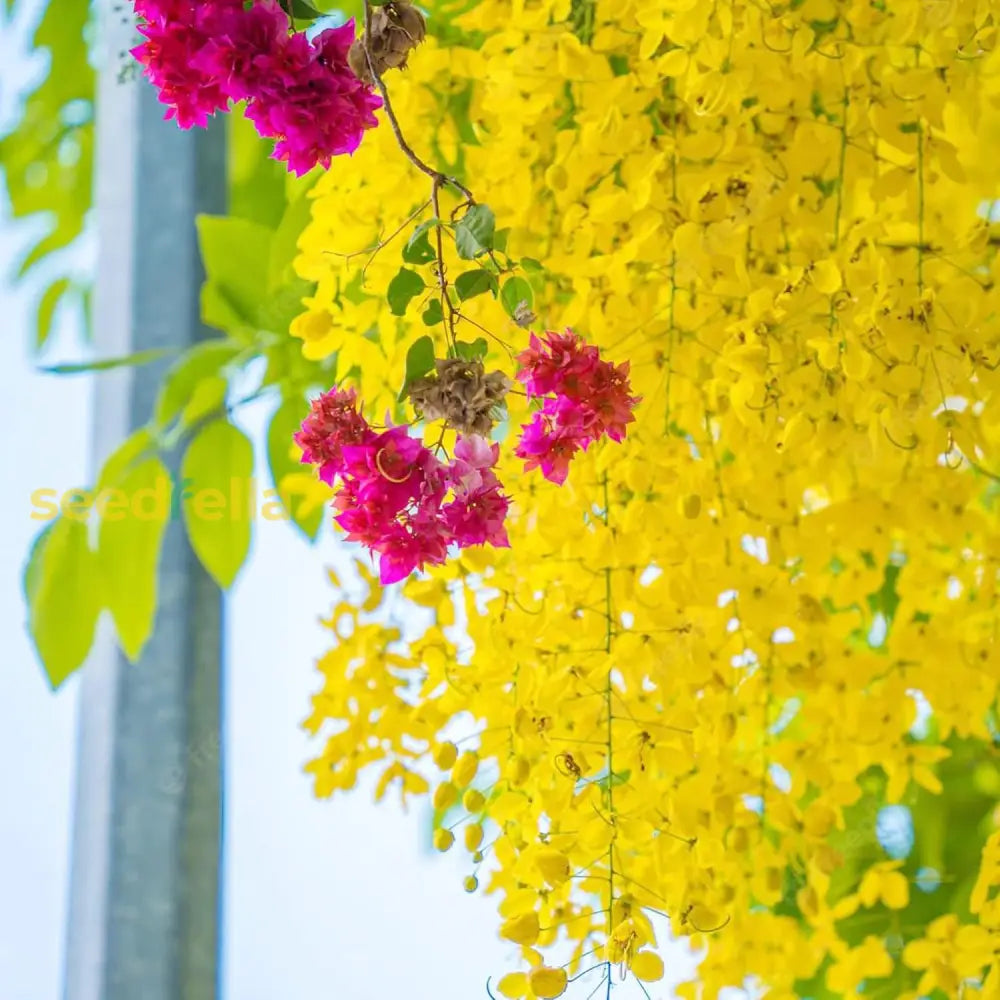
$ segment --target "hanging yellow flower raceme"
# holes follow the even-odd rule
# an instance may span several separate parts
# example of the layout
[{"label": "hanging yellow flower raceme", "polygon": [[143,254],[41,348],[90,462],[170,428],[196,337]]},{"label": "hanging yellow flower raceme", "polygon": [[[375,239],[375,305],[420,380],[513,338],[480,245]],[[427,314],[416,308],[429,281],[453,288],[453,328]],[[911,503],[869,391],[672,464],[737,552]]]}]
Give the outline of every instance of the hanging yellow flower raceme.
[{"label": "hanging yellow flower raceme", "polygon": [[[363,593],[343,595],[331,622],[352,619],[320,663],[322,682],[307,726],[327,741],[311,768],[319,796],[352,786],[362,767],[379,769],[381,793],[427,794],[433,776],[436,806],[472,816],[462,839],[483,889],[497,896],[502,937],[521,947],[526,969],[500,978],[502,996],[557,996],[596,960],[599,974],[655,981],[664,973],[651,923],[662,912],[707,955],[682,995],[707,997],[752,978],[779,997],[860,991],[900,997],[931,989],[997,991],[996,836],[989,841],[971,912],[949,916],[949,907],[967,907],[990,817],[989,748],[997,729],[1000,428],[1000,264],[990,202],[1000,187],[1000,58],[995,51],[998,0],[795,0],[781,4],[718,0],[482,0],[477,5],[431,4],[427,40],[386,84],[411,144],[489,204],[531,299],[503,305],[487,293],[461,300],[460,336],[489,334],[487,367],[507,372],[531,330],[574,328],[616,361],[630,361],[632,390],[643,399],[624,444],[595,446],[576,458],[563,487],[524,471],[510,443],[531,412],[514,396],[498,471],[512,499],[509,551],[474,549],[402,588],[430,619],[408,640],[373,616],[383,592],[369,575]],[[397,316],[383,302],[400,263],[397,243],[356,256],[399,228],[429,219],[428,186],[383,126],[371,132],[350,165],[321,177],[296,268],[319,289],[294,329],[311,358],[336,353],[339,379],[355,387],[371,414],[394,408],[413,340],[436,331],[433,275]],[[909,808],[921,854],[885,856],[884,805]],[[925,888],[968,862],[965,903]],[[967,805],[962,833],[941,828],[951,795]],[[469,264],[445,241],[445,269],[452,283]],[[439,219],[462,206],[442,188]],[[434,844],[449,849],[455,834],[440,828]]]}]

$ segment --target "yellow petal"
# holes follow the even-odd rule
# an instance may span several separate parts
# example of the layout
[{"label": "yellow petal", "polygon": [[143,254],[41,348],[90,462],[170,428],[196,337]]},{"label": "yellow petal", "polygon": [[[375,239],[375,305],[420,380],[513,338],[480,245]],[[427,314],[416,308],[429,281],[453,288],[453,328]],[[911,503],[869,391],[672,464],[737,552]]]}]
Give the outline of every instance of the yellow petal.
[{"label": "yellow petal", "polygon": [[637,979],[646,982],[654,982],[662,979],[665,971],[663,960],[657,953],[650,951],[639,951],[634,957],[631,964],[631,970]]}]

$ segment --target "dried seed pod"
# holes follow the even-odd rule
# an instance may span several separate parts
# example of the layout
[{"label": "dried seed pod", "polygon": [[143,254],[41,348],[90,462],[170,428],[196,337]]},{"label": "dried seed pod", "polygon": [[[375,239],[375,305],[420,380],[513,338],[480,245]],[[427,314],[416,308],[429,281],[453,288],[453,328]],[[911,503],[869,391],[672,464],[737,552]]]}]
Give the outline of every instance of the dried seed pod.
[{"label": "dried seed pod", "polygon": [[[425,38],[426,26],[422,13],[408,0],[392,0],[374,9],[371,24],[370,53],[376,71],[380,76],[388,69],[405,67],[409,53]],[[355,40],[348,54],[349,65],[356,76],[371,86],[374,82],[364,50],[364,36]]]},{"label": "dried seed pod", "polygon": [[537,317],[526,301],[520,301],[515,308],[512,317],[517,325],[522,328],[530,327],[535,321]]},{"label": "dried seed pod", "polygon": [[452,358],[435,360],[435,373],[415,381],[409,389],[409,397],[417,413],[426,420],[444,419],[447,424],[461,433],[488,436],[493,426],[496,410],[500,407],[512,383],[500,370],[486,374],[482,362]]}]

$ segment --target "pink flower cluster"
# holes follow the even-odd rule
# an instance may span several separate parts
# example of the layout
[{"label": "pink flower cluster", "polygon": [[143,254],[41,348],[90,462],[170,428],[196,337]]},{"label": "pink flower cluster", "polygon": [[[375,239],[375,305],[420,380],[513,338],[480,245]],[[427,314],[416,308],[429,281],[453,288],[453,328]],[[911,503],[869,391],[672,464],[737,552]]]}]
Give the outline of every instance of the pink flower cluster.
[{"label": "pink flower cluster", "polygon": [[499,456],[499,446],[473,435],[458,438],[453,460],[446,465],[403,427],[390,427],[378,433],[359,412],[355,391],[335,388],[316,399],[294,440],[303,450],[302,461],[319,466],[320,479],[338,489],[333,501],[336,522],[345,530],[349,541],[358,541],[380,557],[380,579],[383,584],[395,583],[426,564],[439,565],[445,562],[449,545],[466,546],[488,544],[501,548],[510,545],[504,526],[509,503],[493,470]]},{"label": "pink flower cluster", "polygon": [[247,115],[263,137],[277,139],[273,155],[300,176],[319,164],[329,167],[332,156],[355,152],[365,130],[379,124],[373,112],[381,106],[381,99],[350,70],[347,56],[355,36],[354,22],[319,33],[311,43],[303,33],[289,33],[289,19],[277,0],[257,0],[247,8],[242,0],[133,0],[145,41],[131,51],[168,107],[166,118],[175,118],[180,128],[205,127],[209,115],[229,109],[230,101],[247,101]]},{"label": "pink flower cluster", "polygon": [[628,361],[618,366],[601,359],[597,346],[587,344],[570,329],[563,334],[547,331],[542,340],[532,333],[529,348],[518,356],[518,379],[524,384],[529,398],[544,400],[529,425],[525,425],[515,454],[526,460],[526,470],[540,467],[544,477],[557,484],[565,483],[570,462],[574,455],[605,435],[617,442],[624,440],[627,425],[635,420],[633,410],[641,399],[631,395]]}]

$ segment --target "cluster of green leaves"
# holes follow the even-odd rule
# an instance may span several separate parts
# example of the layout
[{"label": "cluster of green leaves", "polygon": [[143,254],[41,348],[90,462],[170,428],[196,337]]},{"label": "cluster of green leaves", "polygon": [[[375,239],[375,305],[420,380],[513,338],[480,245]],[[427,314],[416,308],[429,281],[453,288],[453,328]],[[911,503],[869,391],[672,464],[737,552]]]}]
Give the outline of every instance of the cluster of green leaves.
[{"label": "cluster of green leaves", "polygon": [[[109,611],[125,655],[137,660],[152,631],[156,612],[157,572],[167,521],[166,517],[109,516],[109,490],[129,498],[154,493],[177,479],[193,485],[189,495],[180,492],[178,504],[194,553],[221,588],[232,585],[250,550],[254,518],[238,508],[248,497],[234,494],[233,483],[249,485],[254,474],[253,443],[231,419],[240,404],[266,397],[276,404],[267,431],[268,477],[291,521],[310,542],[317,537],[323,512],[300,510],[302,500],[281,487],[286,476],[299,468],[291,454],[291,441],[308,409],[307,395],[330,384],[335,359],[307,362],[286,330],[313,286],[295,277],[291,264],[310,209],[304,194],[312,180],[291,181],[278,164],[266,159],[266,149],[248,137],[248,125],[233,117],[231,151],[231,216],[201,216],[196,223],[206,278],[201,295],[201,320],[218,333],[192,346],[167,365],[149,423],[134,432],[105,462],[93,487],[66,504],[35,540],[23,581],[29,612],[29,629],[51,684],[57,686],[84,663],[101,613]],[[50,368],[54,372],[94,371],[161,360],[162,351]],[[220,493],[231,505],[221,517],[208,519],[196,511],[197,496],[211,490]],[[234,400],[235,390],[249,384],[252,390]]]},{"label": "cluster of green leaves", "polygon": [[[508,230],[497,230],[494,212],[486,204],[470,203],[458,220],[451,221],[435,217],[419,222],[402,247],[402,265],[388,285],[386,297],[392,315],[404,316],[413,300],[423,296],[422,321],[428,327],[444,326],[447,343],[446,356],[481,361],[488,353],[488,341],[481,336],[468,341],[457,338],[456,325],[462,318],[461,307],[471,299],[488,294],[500,303],[508,316],[522,327],[532,320],[535,291],[530,281],[516,271],[542,281],[543,267],[530,257],[515,261],[506,254]],[[411,383],[433,371],[436,352],[433,336],[423,335],[412,344],[407,354],[405,375],[399,398],[404,400]],[[445,239],[451,243],[459,260],[470,265],[452,279],[448,279],[445,261],[440,257]]]},{"label": "cluster of green leaves", "polygon": [[[47,5],[31,43],[36,52],[48,53],[50,67],[56,67],[27,98],[15,128],[0,140],[0,157],[13,218],[22,219],[32,217],[45,219],[47,229],[21,262],[16,276],[20,279],[36,271],[42,261],[56,251],[69,247],[83,231],[91,201],[93,175],[95,74],[89,62],[86,42],[90,13],[90,0],[63,0]],[[64,301],[87,304],[88,288],[65,271],[54,270],[49,262],[51,279],[38,304],[34,347],[41,351],[50,335],[56,308]],[[14,8],[13,0],[6,0],[8,12]]]}]

